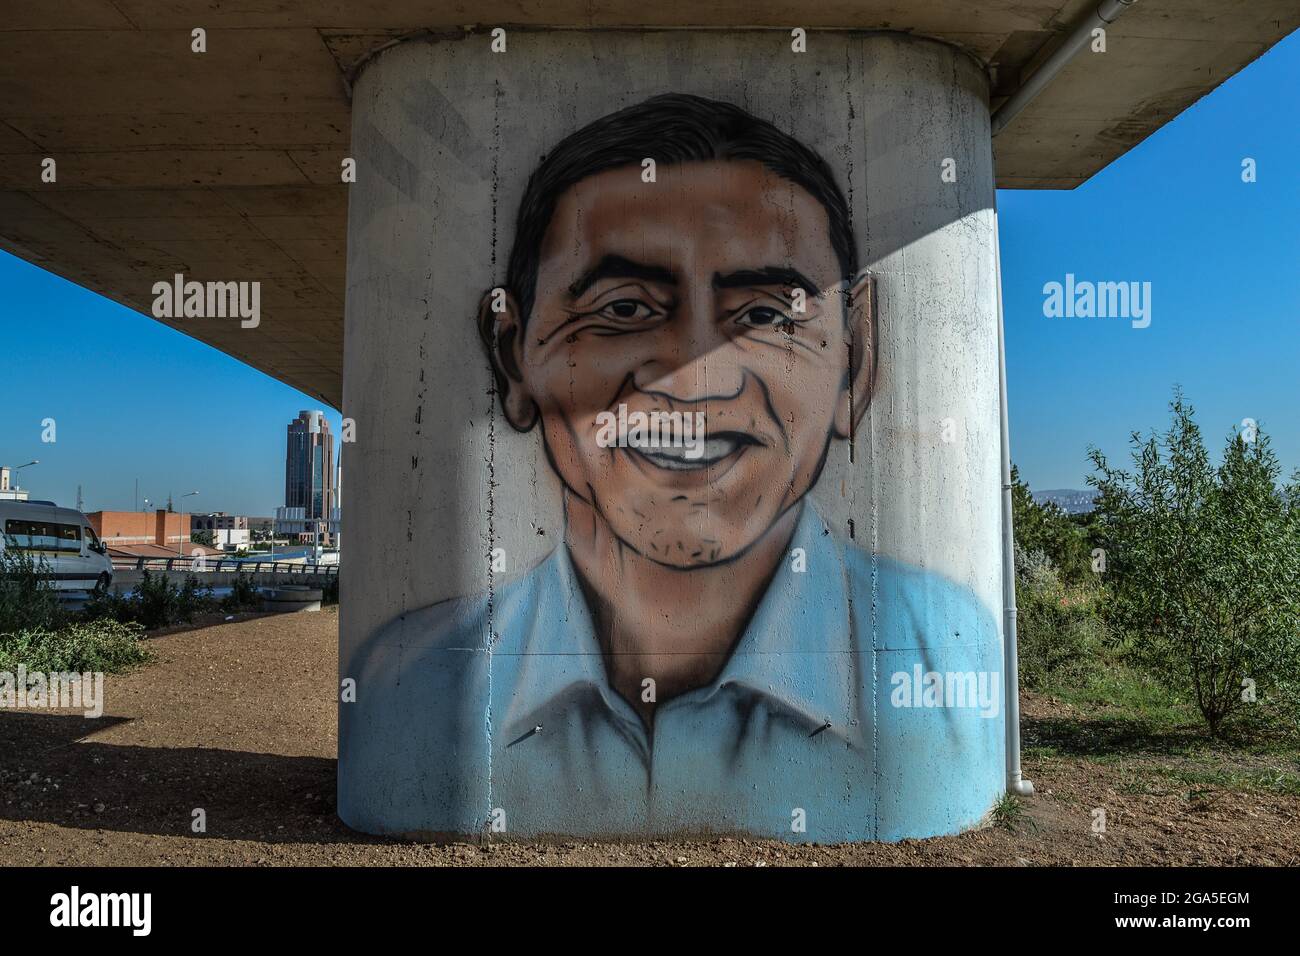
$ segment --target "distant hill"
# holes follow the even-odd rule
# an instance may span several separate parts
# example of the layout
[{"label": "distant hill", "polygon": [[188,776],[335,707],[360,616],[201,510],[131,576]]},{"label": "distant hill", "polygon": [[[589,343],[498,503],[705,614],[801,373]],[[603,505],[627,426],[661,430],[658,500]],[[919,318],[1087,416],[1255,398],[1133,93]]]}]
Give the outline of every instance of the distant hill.
[{"label": "distant hill", "polygon": [[1051,502],[1059,507],[1068,514],[1082,514],[1094,510],[1094,499],[1097,494],[1096,490],[1060,489],[1033,491],[1032,498],[1039,503]]}]

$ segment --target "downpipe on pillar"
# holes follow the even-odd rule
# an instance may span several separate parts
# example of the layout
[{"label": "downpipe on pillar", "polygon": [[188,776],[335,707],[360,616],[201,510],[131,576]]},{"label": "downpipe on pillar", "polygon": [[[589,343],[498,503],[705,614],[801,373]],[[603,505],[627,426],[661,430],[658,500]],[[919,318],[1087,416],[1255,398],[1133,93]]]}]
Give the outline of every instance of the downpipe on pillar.
[{"label": "downpipe on pillar", "polygon": [[1004,672],[1007,791],[1022,796],[1030,796],[1034,791],[1032,782],[1023,777],[1020,758],[1020,724],[1017,629],[1011,466],[1007,393],[1002,284],[1000,264],[1000,239],[995,198],[993,235],[995,247],[995,284],[997,299],[999,389],[1001,458],[1002,544],[1002,562],[1004,617]]}]

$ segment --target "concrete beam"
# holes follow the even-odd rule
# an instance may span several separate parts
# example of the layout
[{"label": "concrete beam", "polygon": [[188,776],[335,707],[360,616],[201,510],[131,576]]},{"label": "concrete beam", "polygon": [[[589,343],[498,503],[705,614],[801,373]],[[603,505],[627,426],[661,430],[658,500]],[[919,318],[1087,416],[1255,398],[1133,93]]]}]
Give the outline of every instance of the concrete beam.
[{"label": "concrete beam", "polygon": [[[486,43],[483,29],[503,24],[522,35],[541,29],[642,27],[693,32],[745,27],[897,31],[937,38],[974,56],[991,76],[995,105],[1046,55],[1094,0],[1001,0],[956,4],[931,0],[830,0],[795,11],[784,0],[730,0],[704,5],[677,0],[651,5],[623,0],[557,0],[543,4],[483,0],[469,15],[461,4],[407,0],[251,0],[217,5],[207,0],[70,0],[52,4],[0,1],[0,247],[147,314],[151,284],[180,270],[196,279],[263,279],[269,335],[241,334],[194,322],[174,326],[336,407],[341,403],[342,311],[347,188],[338,181],[339,162],[350,150],[349,80],[359,62],[393,39],[419,30]],[[1300,25],[1300,7],[1289,0],[1143,0],[1111,29],[1106,56],[1083,54],[994,141],[997,184],[1015,188],[1072,188],[1121,155]],[[52,184],[39,180],[44,157],[57,159],[60,178]],[[208,32],[208,53],[190,53],[190,29]],[[313,371],[294,358],[310,352],[334,358]]]}]

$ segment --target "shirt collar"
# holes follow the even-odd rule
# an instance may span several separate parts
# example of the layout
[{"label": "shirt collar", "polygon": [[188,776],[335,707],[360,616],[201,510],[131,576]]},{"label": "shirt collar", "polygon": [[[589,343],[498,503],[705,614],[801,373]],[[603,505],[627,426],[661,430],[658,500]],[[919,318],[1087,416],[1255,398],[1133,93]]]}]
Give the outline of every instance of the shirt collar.
[{"label": "shirt collar", "polygon": [[853,660],[854,641],[850,625],[848,588],[841,546],[811,502],[804,503],[796,529],[782,561],[723,671],[713,683],[684,695],[682,699],[707,700],[729,684],[765,698],[806,721],[813,728],[829,724],[844,733],[844,721],[856,718],[857,661]]},{"label": "shirt collar", "polygon": [[[849,659],[856,651],[850,625],[848,587],[839,544],[811,502],[804,504],[788,549],[722,672],[713,682],[663,704],[704,703],[726,686],[763,697],[813,726],[837,725],[856,716],[857,660]],[[523,642],[514,645],[522,656],[519,675],[505,725],[510,732],[528,723],[550,702],[584,684],[595,689],[610,711],[627,720],[640,722],[633,710],[609,685],[590,610],[566,546],[562,544],[534,571],[530,597],[534,606]]]}]

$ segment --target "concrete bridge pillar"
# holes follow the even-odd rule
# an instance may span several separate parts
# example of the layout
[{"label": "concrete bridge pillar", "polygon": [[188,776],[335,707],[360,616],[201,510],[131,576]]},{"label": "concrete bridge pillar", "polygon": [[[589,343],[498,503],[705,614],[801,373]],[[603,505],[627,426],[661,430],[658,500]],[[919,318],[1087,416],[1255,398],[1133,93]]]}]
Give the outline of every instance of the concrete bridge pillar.
[{"label": "concrete bridge pillar", "polygon": [[339,814],[348,825],[372,833],[606,836],[747,833],[796,841],[891,840],[956,832],[979,823],[1004,788],[994,196],[985,71],[955,47],[902,34],[762,31],[520,31],[398,43],[371,58],[354,85],[343,414],[357,422],[343,507],[350,519],[340,643]]}]

